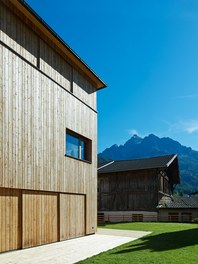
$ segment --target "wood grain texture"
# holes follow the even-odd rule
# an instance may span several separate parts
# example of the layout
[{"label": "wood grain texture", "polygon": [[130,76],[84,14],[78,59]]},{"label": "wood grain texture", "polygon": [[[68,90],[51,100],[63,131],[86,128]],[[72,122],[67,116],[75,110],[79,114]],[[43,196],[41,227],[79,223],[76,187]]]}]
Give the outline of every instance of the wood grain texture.
[{"label": "wood grain texture", "polygon": [[156,211],[156,207],[158,204],[158,193],[159,189],[158,184],[158,170],[154,169],[147,170],[131,171],[112,173],[108,174],[98,174],[98,186],[99,190],[98,195],[98,210],[101,211],[105,210],[108,211]]},{"label": "wood grain texture", "polygon": [[19,208],[20,198],[20,194],[19,190],[13,189],[8,189],[0,188],[0,252],[21,248],[21,239],[20,228],[21,224],[20,221]]},{"label": "wood grain texture", "polygon": [[51,31],[51,30],[41,19],[33,14],[32,13],[27,6],[22,3],[22,1],[18,0],[1,0],[1,4],[3,4],[8,7],[12,12],[14,14],[21,19],[22,22],[24,23],[34,31],[38,36],[46,41],[54,49],[67,61],[72,65],[86,78],[98,89],[100,89],[106,87],[106,85],[88,66],[80,59],[78,55],[73,52],[71,48],[60,39],[56,33]]},{"label": "wood grain texture", "polygon": [[22,218],[23,233],[22,244],[23,248],[54,242],[58,241],[58,234],[59,230],[57,230],[58,224],[58,216],[57,212],[58,206],[58,195],[53,193],[39,192],[23,191],[22,196],[23,206],[22,211],[23,209],[23,220]]},{"label": "wood grain texture", "polygon": [[72,66],[67,63],[62,57],[45,42],[42,40],[40,40],[40,68],[41,70],[52,78],[63,87],[68,90],[71,91],[72,71]]},{"label": "wood grain texture", "polygon": [[86,234],[85,229],[85,196],[83,195],[62,194],[60,194],[60,195],[60,240],[70,239],[71,238],[83,236]]},{"label": "wood grain texture", "polygon": [[[46,203],[46,208],[54,208],[55,204],[54,200],[45,195],[45,192],[57,193],[58,197],[60,192],[66,195],[74,195],[74,199],[79,199],[79,207],[73,210],[79,214],[78,219],[86,218],[86,222],[76,222],[75,233],[72,226],[68,237],[72,237],[96,232],[97,170],[97,123],[96,102],[96,87],[76,69],[73,68],[57,50],[51,43],[47,43],[47,38],[42,38],[40,33],[35,30],[34,25],[16,15],[14,10],[3,0],[0,4],[1,21],[0,26],[0,188],[17,189],[23,202],[19,204],[19,209],[12,212],[24,216],[27,220],[27,224],[23,218],[20,233],[23,237],[25,247],[56,240],[54,236],[46,238],[48,227],[42,220],[40,213],[36,208]],[[65,140],[67,128],[91,140],[92,144],[92,152],[91,163],[76,160],[65,156],[66,144]],[[9,209],[5,209],[2,201],[1,206],[9,216]],[[39,234],[42,225],[44,234]],[[81,223],[86,228],[82,231]],[[71,217],[76,217],[74,212]],[[84,197],[84,203],[80,200]],[[57,209],[57,215],[61,212]],[[40,192],[44,194],[41,198]]]},{"label": "wood grain texture", "polygon": [[1,23],[0,39],[11,48],[33,64],[37,66],[37,52],[38,48],[37,43],[37,37],[35,33],[21,20],[12,13],[6,6],[1,3],[0,7],[0,11]]}]

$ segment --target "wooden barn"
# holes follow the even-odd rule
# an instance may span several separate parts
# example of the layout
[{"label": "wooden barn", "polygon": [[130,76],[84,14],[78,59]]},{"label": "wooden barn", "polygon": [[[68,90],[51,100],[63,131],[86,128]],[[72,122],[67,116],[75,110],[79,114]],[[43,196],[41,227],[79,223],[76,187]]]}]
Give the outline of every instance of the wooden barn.
[{"label": "wooden barn", "polygon": [[14,0],[0,0],[0,7],[0,157],[0,252],[30,247],[95,233],[97,226],[97,124],[96,91],[107,86],[71,49],[24,1]]},{"label": "wooden barn", "polygon": [[179,176],[178,161],[177,155],[168,155],[164,156],[151,158],[131,160],[122,160],[112,161],[106,164],[99,164],[98,171],[98,212],[99,218],[103,216],[105,221],[158,221],[158,212],[157,207],[162,196],[171,197],[175,185],[180,182]]}]

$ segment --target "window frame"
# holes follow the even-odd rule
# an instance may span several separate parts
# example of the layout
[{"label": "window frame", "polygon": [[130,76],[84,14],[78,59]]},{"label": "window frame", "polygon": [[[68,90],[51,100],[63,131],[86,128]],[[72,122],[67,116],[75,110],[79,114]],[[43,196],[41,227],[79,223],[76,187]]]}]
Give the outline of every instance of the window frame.
[{"label": "window frame", "polygon": [[171,222],[179,222],[179,212],[168,212],[168,221]]},{"label": "window frame", "polygon": [[[81,135],[69,129],[66,129],[65,140],[65,156],[79,161],[85,162],[91,164],[92,162],[92,140]],[[78,156],[80,157],[77,157],[67,154],[67,135],[69,135],[77,139],[78,139]],[[82,143],[83,141],[84,149],[84,159],[81,158]]]}]

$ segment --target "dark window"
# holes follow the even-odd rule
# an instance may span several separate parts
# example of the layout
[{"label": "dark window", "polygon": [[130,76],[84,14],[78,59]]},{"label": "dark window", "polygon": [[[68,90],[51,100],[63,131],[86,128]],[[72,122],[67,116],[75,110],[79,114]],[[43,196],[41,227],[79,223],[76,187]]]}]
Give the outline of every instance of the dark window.
[{"label": "dark window", "polygon": [[143,222],[143,214],[132,214],[132,221],[135,222]]},{"label": "dark window", "polygon": [[185,212],[181,214],[181,218],[182,222],[191,222],[192,220],[192,213],[185,213]]},{"label": "dark window", "polygon": [[91,162],[91,140],[88,139],[72,131],[68,130],[66,132],[66,155],[74,158]]},{"label": "dark window", "polygon": [[172,212],[174,213],[169,213],[168,216],[169,221],[172,222],[178,222],[179,220],[179,213],[176,213]]}]

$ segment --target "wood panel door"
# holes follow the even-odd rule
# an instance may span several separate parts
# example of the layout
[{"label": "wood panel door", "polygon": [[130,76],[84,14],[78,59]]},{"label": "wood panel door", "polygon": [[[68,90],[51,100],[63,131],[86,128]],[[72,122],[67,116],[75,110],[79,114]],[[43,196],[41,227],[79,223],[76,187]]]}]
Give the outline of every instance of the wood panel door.
[{"label": "wood panel door", "polygon": [[21,202],[21,195],[19,190],[13,189],[8,189],[0,188],[0,252],[2,252],[21,248],[21,210],[20,206]]},{"label": "wood panel door", "polygon": [[45,192],[27,191],[23,191],[22,200],[23,213],[22,220],[23,225],[22,240],[22,244],[23,248],[54,242],[58,241],[59,237],[58,232],[59,227],[58,226],[58,196],[55,192],[54,194]]},{"label": "wood panel door", "polygon": [[64,194],[60,194],[60,240],[63,240],[78,237],[83,236],[86,234],[85,227],[85,195]]}]

